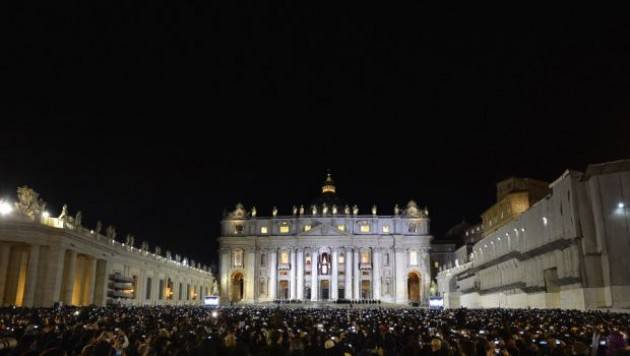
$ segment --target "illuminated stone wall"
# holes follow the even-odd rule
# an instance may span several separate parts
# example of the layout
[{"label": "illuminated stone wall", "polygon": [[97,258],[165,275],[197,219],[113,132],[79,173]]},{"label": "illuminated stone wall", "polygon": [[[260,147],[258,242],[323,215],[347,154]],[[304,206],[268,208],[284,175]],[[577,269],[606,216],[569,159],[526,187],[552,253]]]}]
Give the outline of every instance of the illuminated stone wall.
[{"label": "illuminated stone wall", "polygon": [[235,302],[262,302],[280,299],[293,300],[330,301],[341,299],[375,299],[393,303],[428,303],[431,275],[429,221],[426,210],[419,209],[414,202],[410,202],[405,209],[397,210],[397,215],[375,215],[375,207],[372,215],[360,215],[354,209],[339,207],[325,207],[293,208],[293,215],[275,215],[265,217],[258,216],[254,209],[246,210],[239,204],[222,222],[222,235],[219,239],[220,247],[220,278],[223,298]]},{"label": "illuminated stone wall", "polygon": [[[15,305],[33,307],[50,307],[56,302],[75,305],[118,303],[132,305],[201,304],[204,296],[213,294],[214,277],[210,271],[198,264],[192,265],[186,260],[182,261],[123,243],[77,225],[65,224],[62,220],[50,217],[37,219],[22,214],[16,209],[10,213],[0,215],[0,305]],[[113,294],[116,282],[125,292],[120,295]],[[118,276],[125,281],[115,282],[111,276]],[[158,287],[161,279],[164,290],[159,294]],[[166,290],[168,279],[174,292]],[[179,295],[180,284],[184,293]],[[148,286],[148,278],[153,282]]]},{"label": "illuminated stone wall", "polygon": [[630,200],[630,160],[588,166],[585,173],[568,171],[550,185],[551,193],[520,215],[496,229],[485,233],[484,238],[474,245],[471,262],[462,267],[444,270],[437,276],[441,291],[446,295],[457,297],[453,304],[471,307],[489,307],[598,308],[602,307],[623,308],[630,307],[630,243],[630,216],[627,205]]}]

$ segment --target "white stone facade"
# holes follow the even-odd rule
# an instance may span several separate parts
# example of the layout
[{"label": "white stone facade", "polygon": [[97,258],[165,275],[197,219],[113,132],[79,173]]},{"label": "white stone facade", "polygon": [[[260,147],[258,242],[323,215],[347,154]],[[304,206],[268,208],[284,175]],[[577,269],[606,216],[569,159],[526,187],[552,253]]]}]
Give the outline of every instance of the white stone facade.
[{"label": "white stone facade", "polygon": [[173,258],[168,251],[165,258],[158,253],[150,253],[146,244],[141,248],[130,246],[128,236],[127,244],[112,240],[114,232],[110,230],[110,237],[80,226],[80,213],[74,218],[66,216],[66,208],[59,218],[52,218],[42,209],[34,209],[33,204],[37,207],[37,199],[20,206],[26,200],[22,196],[13,209],[6,201],[0,202],[6,208],[0,216],[0,305],[15,305],[31,307],[49,307],[58,302],[73,305],[104,305],[112,302],[133,305],[201,304],[204,296],[212,294],[214,278],[210,271],[198,264],[192,264],[177,257]]},{"label": "white stone facade", "polygon": [[[351,210],[348,206],[314,205],[308,209],[293,207],[293,215],[279,216],[275,208],[271,217],[258,217],[254,208],[247,212],[240,204],[222,222],[222,235],[219,239],[220,247],[220,280],[222,300],[251,303],[278,300],[299,300],[322,301],[371,299],[394,303],[427,302],[431,282],[429,260],[430,241],[428,211],[419,209],[414,202],[410,202],[404,210],[395,209],[395,215],[388,216],[378,215],[374,206],[371,215],[359,215],[356,206]],[[327,187],[334,193],[334,187],[329,177],[323,188],[325,194]]]},{"label": "white stone facade", "polygon": [[630,160],[588,166],[586,173],[568,171],[550,185],[552,192],[509,223],[489,234],[475,244],[469,262],[456,267],[442,271],[438,275],[438,288],[448,307],[488,308],[493,307],[573,308],[578,309],[605,308],[630,308],[630,249]]}]

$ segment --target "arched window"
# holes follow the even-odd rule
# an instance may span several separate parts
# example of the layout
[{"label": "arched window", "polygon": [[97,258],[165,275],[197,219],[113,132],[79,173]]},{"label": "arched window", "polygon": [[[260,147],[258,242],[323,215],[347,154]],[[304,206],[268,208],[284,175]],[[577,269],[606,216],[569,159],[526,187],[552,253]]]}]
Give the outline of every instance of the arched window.
[{"label": "arched window", "polygon": [[289,264],[289,252],[287,251],[281,251],[280,258],[280,264]]},{"label": "arched window", "polygon": [[308,253],[305,257],[305,266],[307,271],[310,271],[311,269],[311,264],[312,262],[310,253]]},{"label": "arched window", "polygon": [[233,266],[236,267],[242,267],[243,265],[243,250],[241,249],[237,249],[233,250]]},{"label": "arched window", "polygon": [[361,253],[361,264],[369,264],[370,262],[370,251],[368,250],[362,250]]},{"label": "arched window", "polygon": [[330,267],[330,258],[328,254],[329,253],[324,253],[321,255],[320,266],[320,274],[325,275],[327,275],[329,273]]},{"label": "arched window", "polygon": [[417,252],[414,250],[413,250],[409,252],[409,264],[413,266],[417,265]]}]

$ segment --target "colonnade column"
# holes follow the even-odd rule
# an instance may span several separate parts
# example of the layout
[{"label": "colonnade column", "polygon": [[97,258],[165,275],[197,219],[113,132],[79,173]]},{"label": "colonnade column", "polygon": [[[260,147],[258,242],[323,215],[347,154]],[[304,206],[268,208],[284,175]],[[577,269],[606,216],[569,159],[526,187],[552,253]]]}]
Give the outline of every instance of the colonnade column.
[{"label": "colonnade column", "polygon": [[76,251],[72,250],[68,250],[65,254],[66,259],[63,264],[68,268],[63,268],[66,272],[64,276],[63,302],[68,305],[72,304],[73,291],[75,282],[76,269],[77,255]]},{"label": "colonnade column", "polygon": [[[103,259],[98,259],[96,262],[95,289],[94,294],[94,299],[93,303],[97,305],[102,306],[106,305],[107,299],[107,295],[109,276],[109,264],[107,260]],[[146,288],[147,276],[145,271],[142,275],[142,280],[141,284],[143,285],[142,292],[140,299],[142,300],[142,304],[147,303],[146,298]]]},{"label": "colonnade column", "polygon": [[[94,294],[95,296],[96,276],[96,264],[97,260],[91,255],[87,263],[88,268],[86,280],[87,278],[87,284],[84,288],[85,292],[85,304],[87,305],[95,303]],[[133,286],[135,287],[137,294],[137,287]]]},{"label": "colonnade column", "polygon": [[313,249],[311,255],[311,262],[312,270],[311,275],[312,279],[311,286],[311,301],[317,301],[318,299],[319,286],[318,279],[318,258],[319,252],[315,249]]},{"label": "colonnade column", "polygon": [[26,284],[23,306],[28,307],[33,307],[34,305],[35,293],[37,286],[38,270],[40,245],[31,245],[30,248],[28,262]]},{"label": "colonnade column", "polygon": [[303,248],[302,250],[301,248],[297,250],[297,284],[296,282],[297,290],[297,294],[296,299],[302,300],[304,297],[303,293],[304,289],[304,259]]},{"label": "colonnade column", "polygon": [[61,290],[64,279],[63,273],[66,250],[64,246],[50,246],[48,252],[45,264],[46,265],[45,274],[46,277],[42,279],[42,297],[40,301],[42,306],[51,306],[56,302],[64,300],[64,291]]},{"label": "colonnade column", "polygon": [[337,249],[333,249],[332,254],[332,278],[331,289],[332,287],[331,294],[331,299],[334,300],[338,299],[338,253]]},{"label": "colonnade column", "polygon": [[346,261],[345,270],[345,299],[353,299],[352,287],[353,263],[352,264],[353,256],[352,247],[346,247],[344,257],[345,255],[345,263]]},{"label": "colonnade column", "polygon": [[278,250],[274,249],[270,251],[270,280],[269,293],[271,301],[276,299],[277,283],[277,278],[276,280],[277,272],[277,251]]},{"label": "colonnade column", "polygon": [[9,263],[10,245],[6,244],[0,244],[0,306],[2,306],[7,278],[8,268]]}]

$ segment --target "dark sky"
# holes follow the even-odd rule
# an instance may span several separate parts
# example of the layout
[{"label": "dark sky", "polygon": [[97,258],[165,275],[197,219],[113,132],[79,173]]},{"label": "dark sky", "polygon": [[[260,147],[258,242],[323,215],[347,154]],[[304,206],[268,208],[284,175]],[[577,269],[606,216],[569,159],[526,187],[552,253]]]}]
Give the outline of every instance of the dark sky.
[{"label": "dark sky", "polygon": [[273,204],[286,214],[293,204],[309,204],[317,195],[327,168],[332,169],[340,195],[366,212],[374,202],[384,214],[412,199],[430,207],[433,234],[438,237],[464,217],[472,223],[494,201],[496,181],[514,175],[554,180],[567,168],[583,170],[587,164],[630,157],[630,26],[623,9],[572,8],[458,7],[433,3],[336,3],[333,7],[285,2],[234,2],[219,5],[190,1],[70,1],[18,4],[8,12],[10,33],[1,70],[5,79],[0,132],[0,194],[13,195],[17,185],[32,185],[48,202],[55,215],[66,202],[72,213],[82,209],[86,224],[93,225],[97,219],[117,226],[120,237],[129,232],[142,239],[207,263],[216,261],[216,240],[221,213],[240,201],[249,206],[256,204],[260,214],[269,214]]}]

